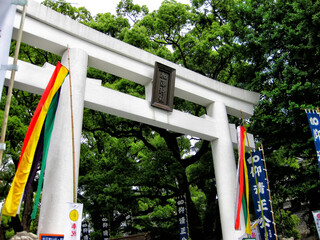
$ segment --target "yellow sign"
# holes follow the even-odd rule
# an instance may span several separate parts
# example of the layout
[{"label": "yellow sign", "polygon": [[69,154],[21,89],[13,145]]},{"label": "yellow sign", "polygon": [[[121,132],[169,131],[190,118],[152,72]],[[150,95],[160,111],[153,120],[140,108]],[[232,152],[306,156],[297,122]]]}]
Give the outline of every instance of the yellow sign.
[{"label": "yellow sign", "polygon": [[78,220],[79,216],[79,215],[78,211],[74,209],[75,210],[70,211],[70,212],[69,216],[72,221],[74,221],[74,222]]}]

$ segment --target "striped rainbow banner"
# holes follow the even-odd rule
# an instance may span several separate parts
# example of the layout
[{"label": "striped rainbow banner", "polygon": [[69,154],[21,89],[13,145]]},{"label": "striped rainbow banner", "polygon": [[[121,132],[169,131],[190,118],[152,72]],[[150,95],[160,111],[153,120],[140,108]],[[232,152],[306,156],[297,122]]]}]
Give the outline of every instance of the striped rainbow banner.
[{"label": "striped rainbow banner", "polygon": [[[68,74],[68,69],[59,63],[58,63],[50,80],[41,98],[32,118],[26,134],[21,153],[18,166],[11,186],[2,210],[2,215],[12,216],[16,216],[24,192],[27,192],[26,187],[28,180],[31,181],[30,174],[32,167],[35,163],[39,163],[39,161],[34,161],[35,156],[42,158],[44,147],[42,137],[44,127],[47,123],[47,119],[48,112],[55,113],[57,106],[58,97],[60,88],[64,80]],[[53,125],[53,121],[49,124]],[[46,140],[50,142],[50,138]],[[53,127],[46,127],[50,129]]]}]

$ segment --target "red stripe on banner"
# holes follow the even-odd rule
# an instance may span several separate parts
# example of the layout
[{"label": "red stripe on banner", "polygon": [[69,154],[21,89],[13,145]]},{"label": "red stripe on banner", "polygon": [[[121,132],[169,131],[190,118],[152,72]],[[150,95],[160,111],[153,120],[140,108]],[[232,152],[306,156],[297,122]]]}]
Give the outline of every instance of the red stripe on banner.
[{"label": "red stripe on banner", "polygon": [[62,66],[60,62],[58,62],[55,69],[54,73],[53,73],[49,82],[43,94],[35,111],[28,128],[23,145],[19,161],[18,166],[19,167],[21,159],[27,146],[30,139],[30,137],[34,129],[36,123],[38,119],[43,106],[47,99],[52,87],[53,87],[54,84],[61,67]]},{"label": "red stripe on banner", "polygon": [[236,218],[235,225],[235,229],[238,230],[239,230],[240,224],[240,216],[242,199],[244,187],[244,168],[243,170],[244,162],[243,164],[244,158],[244,149],[245,137],[244,133],[245,129],[241,126],[240,125],[239,138],[239,147],[238,151],[239,157],[239,162],[240,170],[239,175],[240,179],[239,184],[239,189],[238,202]]}]

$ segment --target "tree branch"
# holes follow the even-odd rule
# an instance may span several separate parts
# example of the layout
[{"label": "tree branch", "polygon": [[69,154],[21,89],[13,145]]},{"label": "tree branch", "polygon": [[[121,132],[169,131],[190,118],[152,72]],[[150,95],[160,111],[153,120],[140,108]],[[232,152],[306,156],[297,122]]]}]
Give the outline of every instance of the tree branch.
[{"label": "tree branch", "polygon": [[204,140],[198,152],[194,155],[188,158],[181,161],[181,164],[186,168],[191,165],[195,163],[200,160],[200,159],[209,149],[209,142]]}]

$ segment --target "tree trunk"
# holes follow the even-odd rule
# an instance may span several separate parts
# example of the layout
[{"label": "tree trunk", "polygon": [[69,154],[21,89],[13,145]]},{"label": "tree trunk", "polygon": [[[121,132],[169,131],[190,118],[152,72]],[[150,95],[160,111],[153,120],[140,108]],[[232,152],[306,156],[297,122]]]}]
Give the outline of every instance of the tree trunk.
[{"label": "tree trunk", "polygon": [[199,214],[197,210],[194,205],[194,204],[190,197],[190,200],[187,200],[188,208],[187,207],[188,216],[189,230],[189,234],[192,240],[204,240],[205,238],[202,225],[202,222],[199,216]]},{"label": "tree trunk", "polygon": [[203,226],[204,230],[205,238],[207,240],[218,240],[222,239],[221,227],[220,220],[219,210],[218,201],[216,198],[217,196],[217,192],[216,188],[213,184],[209,191],[205,192],[207,199],[207,208],[205,214]]},{"label": "tree trunk", "polygon": [[5,229],[2,227],[0,227],[0,240],[6,240],[5,235]]},{"label": "tree trunk", "polygon": [[30,230],[31,220],[31,216],[33,204],[33,186],[31,186],[27,195],[24,205],[24,209],[22,219],[22,226],[23,230],[29,232]]}]

